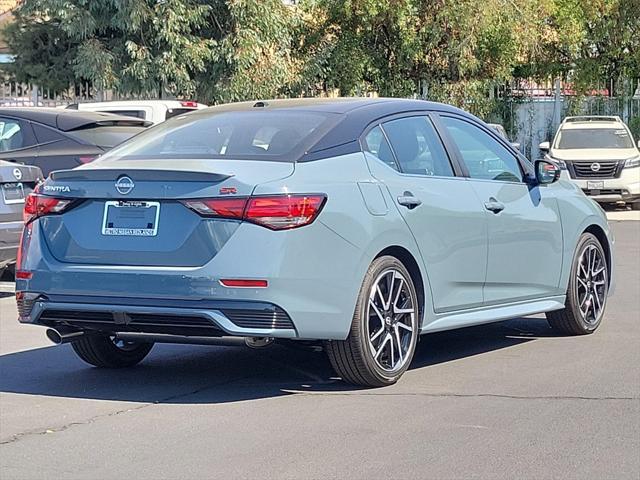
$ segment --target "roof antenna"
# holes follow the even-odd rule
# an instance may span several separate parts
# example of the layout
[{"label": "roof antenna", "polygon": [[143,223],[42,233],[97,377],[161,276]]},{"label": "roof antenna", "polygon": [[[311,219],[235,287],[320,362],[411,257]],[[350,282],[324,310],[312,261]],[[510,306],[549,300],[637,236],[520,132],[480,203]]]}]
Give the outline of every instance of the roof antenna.
[{"label": "roof antenna", "polygon": [[255,108],[263,108],[268,106],[268,103],[263,101],[258,101],[252,106]]}]

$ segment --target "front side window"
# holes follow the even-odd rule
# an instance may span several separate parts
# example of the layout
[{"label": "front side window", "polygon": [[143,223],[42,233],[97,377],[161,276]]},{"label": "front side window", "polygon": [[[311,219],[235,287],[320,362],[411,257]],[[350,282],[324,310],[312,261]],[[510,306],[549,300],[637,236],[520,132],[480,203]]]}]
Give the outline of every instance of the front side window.
[{"label": "front side window", "polygon": [[386,122],[383,126],[400,165],[402,172],[410,174],[433,176],[444,176],[448,177],[455,176],[446,152],[434,127],[428,117],[410,117]]},{"label": "front side window", "polygon": [[523,178],[522,170],[516,157],[506,148],[484,131],[468,122],[450,117],[442,117],[442,122],[456,145],[469,172],[470,178],[514,182],[521,182]]},{"label": "front side window", "polygon": [[22,128],[20,122],[12,119],[2,118],[0,116],[0,152],[10,151],[25,147],[25,143]]}]

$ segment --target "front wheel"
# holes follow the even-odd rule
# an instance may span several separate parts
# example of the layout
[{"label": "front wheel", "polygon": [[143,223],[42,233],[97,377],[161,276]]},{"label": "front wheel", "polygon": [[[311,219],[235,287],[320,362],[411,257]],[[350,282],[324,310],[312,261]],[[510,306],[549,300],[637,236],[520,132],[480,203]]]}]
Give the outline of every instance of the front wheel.
[{"label": "front wheel", "polygon": [[379,387],[395,383],[408,368],[414,354],[418,335],[419,311],[416,292],[411,276],[403,264],[396,257],[385,256],[375,259],[365,276],[358,298],[349,335],[345,341],[330,341],[326,343],[326,350],[332,365],[336,372],[347,382],[370,387]]},{"label": "front wheel", "polygon": [[153,346],[153,343],[144,343],[124,341],[112,336],[102,335],[86,335],[71,344],[76,354],[84,361],[94,366],[104,368],[120,368],[129,367],[137,364],[147,356]]},{"label": "front wheel", "polygon": [[581,335],[593,333],[601,323],[604,313],[607,299],[609,282],[609,271],[604,250],[597,237],[589,233],[584,233],[579,239],[572,265],[564,309],[546,313],[547,320],[552,328],[565,335]]}]

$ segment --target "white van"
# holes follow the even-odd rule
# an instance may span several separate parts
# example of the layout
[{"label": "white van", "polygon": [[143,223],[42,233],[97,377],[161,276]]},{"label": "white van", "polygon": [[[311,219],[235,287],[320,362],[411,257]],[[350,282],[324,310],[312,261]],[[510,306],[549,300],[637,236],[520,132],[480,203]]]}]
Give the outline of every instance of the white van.
[{"label": "white van", "polygon": [[156,124],[164,121],[171,117],[207,107],[208,106],[194,101],[166,100],[129,100],[127,101],[93,102],[72,104],[65,108],[71,109],[109,113],[134,117],[146,120]]}]

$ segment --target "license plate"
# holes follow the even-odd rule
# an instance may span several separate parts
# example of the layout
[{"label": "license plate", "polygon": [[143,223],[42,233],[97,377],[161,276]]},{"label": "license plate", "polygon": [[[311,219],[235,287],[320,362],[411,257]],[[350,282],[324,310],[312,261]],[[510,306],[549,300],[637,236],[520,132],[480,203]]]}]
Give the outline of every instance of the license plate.
[{"label": "license plate", "polygon": [[25,199],[24,191],[22,183],[8,183],[6,184],[2,184],[2,192],[5,204],[24,203]]},{"label": "license plate", "polygon": [[604,181],[588,181],[587,184],[587,188],[590,190],[599,190],[604,189]]},{"label": "license plate", "polygon": [[112,236],[144,236],[148,237],[157,236],[160,206],[160,202],[136,201],[107,201],[105,204],[102,228],[102,234]]}]

